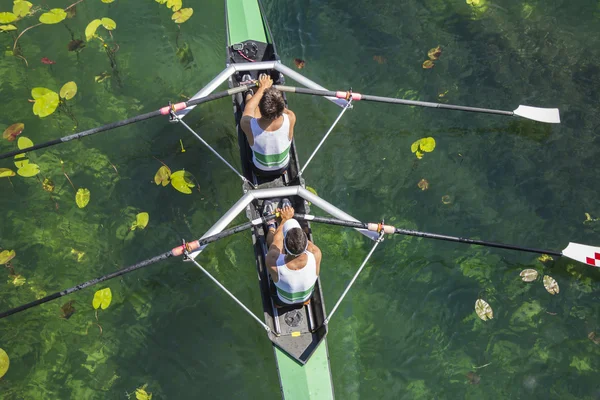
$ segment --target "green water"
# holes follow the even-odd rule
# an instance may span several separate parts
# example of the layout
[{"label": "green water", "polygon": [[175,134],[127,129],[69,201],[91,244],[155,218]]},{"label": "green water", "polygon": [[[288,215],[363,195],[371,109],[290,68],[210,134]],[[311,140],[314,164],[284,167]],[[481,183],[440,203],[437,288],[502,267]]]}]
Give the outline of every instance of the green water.
[{"label": "green water", "polygon": [[[474,9],[463,1],[305,1],[266,2],[267,14],[284,63],[292,67],[295,57],[307,61],[301,73],[328,88],[438,102],[440,92],[449,103],[512,110],[520,104],[561,108],[562,125],[547,125],[516,118],[364,103],[347,112],[305,174],[308,183],[325,199],[363,221],[385,220],[400,227],[559,250],[570,242],[600,244],[600,222],[583,224],[586,212],[600,218],[596,186],[599,88],[599,5],[591,0],[546,2],[487,1],[487,8]],[[563,259],[542,265],[537,255],[396,236],[381,244],[331,323],[328,341],[336,395],[338,399],[522,398],[599,399],[600,347],[586,337],[599,328],[600,271]],[[11,357],[10,371],[0,380],[1,399],[122,399],[142,385],[157,398],[279,398],[279,390],[272,348],[263,331],[192,265],[171,260],[0,321],[0,345]],[[56,185],[52,201],[35,178],[0,179],[0,247],[18,252],[12,266],[28,280],[22,287],[0,280],[0,309],[5,310],[169,250],[182,240],[200,237],[241,195],[240,180],[183,128],[157,119],[33,153],[31,158]],[[30,89],[41,85],[57,91],[66,81],[75,80],[80,90],[70,103],[79,131],[149,111],[195,93],[224,67],[224,8],[222,2],[183,1],[196,12],[179,32],[164,5],[117,0],[111,4],[85,0],[67,26],[80,39],[89,20],[108,16],[116,21],[118,79],[99,43],[90,43],[77,55],[66,50],[72,35],[62,24],[32,28],[18,40],[29,67],[21,59],[0,56],[0,130],[17,121],[25,124],[23,135],[39,143],[73,132],[74,123],[65,113],[41,119],[31,114]],[[198,260],[257,314],[261,310],[249,234],[241,234],[210,246]],[[355,231],[314,225],[315,238],[323,252],[322,282],[327,305],[332,306],[371,246]],[[186,121],[235,166],[240,167],[229,98],[198,107]],[[289,104],[298,116],[297,143],[301,160],[306,160],[340,110],[323,99],[290,95]],[[158,158],[174,171],[185,168],[196,176],[201,189],[188,196],[153,183],[153,176],[161,165]],[[539,280],[526,285],[518,276],[527,267],[556,278],[561,293],[551,297]],[[110,308],[99,311],[99,329],[91,304],[95,288],[110,287],[114,296]],[[428,135],[436,138],[436,149],[419,160],[410,152],[411,143]],[[92,201],[82,210],[75,205],[75,192],[62,173],[60,159],[73,185],[90,189]],[[494,310],[494,319],[484,323],[473,313],[476,298],[486,299]],[[141,210],[151,214],[148,228],[122,236]],[[431,70],[421,68],[429,49],[440,44],[444,52]],[[60,305],[75,299],[76,313],[68,320],[60,319]],[[5,32],[0,37],[3,48],[11,47],[15,36]],[[37,22],[36,16],[17,23],[20,30]],[[16,144],[0,140],[0,152],[13,150]],[[93,81],[102,71],[113,75],[101,84]],[[472,385],[466,375],[475,371],[481,382]],[[416,183],[427,178],[430,190],[421,191]],[[48,1],[46,7],[67,7],[66,2]],[[0,168],[15,168],[11,160],[1,160]],[[57,62],[51,66],[39,63],[44,56]],[[71,249],[86,252],[79,262]],[[0,11],[10,11],[10,1],[4,1]],[[451,204],[442,204],[443,195],[450,195]]]}]

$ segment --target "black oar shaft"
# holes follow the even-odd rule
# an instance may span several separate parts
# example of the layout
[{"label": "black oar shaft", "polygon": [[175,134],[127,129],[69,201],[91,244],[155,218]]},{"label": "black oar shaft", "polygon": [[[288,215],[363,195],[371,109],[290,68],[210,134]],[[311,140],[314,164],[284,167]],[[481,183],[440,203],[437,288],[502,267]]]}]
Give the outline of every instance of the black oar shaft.
[{"label": "black oar shaft", "polygon": [[17,307],[4,312],[0,313],[0,319],[7,317],[14,314],[42,304],[88,287],[105,281],[128,273],[163,260],[172,256],[171,251],[169,251],[158,256],[151,258],[117,271],[72,287],[37,300]]},{"label": "black oar shaft", "polygon": [[396,228],[395,233],[412,236],[429,238],[433,239],[456,242],[474,245],[479,245],[498,248],[522,251],[541,254],[546,254],[558,256],[562,256],[562,252],[558,252],[550,250],[539,249],[500,243],[466,238],[457,237],[445,235],[423,232]]},{"label": "black oar shaft", "polygon": [[419,101],[400,99],[387,97],[368,95],[358,93],[339,91],[318,90],[287,86],[275,85],[276,88],[282,91],[302,94],[306,94],[331,97],[336,97],[341,99],[350,98],[354,101],[368,101],[416,106],[464,111],[485,113],[510,116],[514,115],[514,111],[509,111],[490,109],[472,107]]},{"label": "black oar shaft", "polygon": [[[385,224],[387,234],[390,227],[395,234],[401,234],[411,236],[429,238],[439,240],[449,241],[474,245],[478,245],[506,249],[543,254],[547,254],[557,256],[562,256],[562,252],[527,247],[480,240],[437,234],[397,228]],[[368,229],[373,231],[377,230],[378,224],[341,220],[328,217],[320,217],[309,215],[296,213],[295,218],[308,220],[307,221],[323,223],[360,229]]]},{"label": "black oar shaft", "polygon": [[[162,254],[140,262],[101,277],[93,279],[65,290],[58,292],[37,300],[17,307],[4,312],[0,313],[0,319],[7,317],[14,314],[45,303],[86,288],[111,279],[150,265],[174,256],[174,251],[172,250]],[[211,236],[198,240],[198,245],[203,246],[242,231],[246,230],[260,222],[256,221],[252,221],[230,228]],[[263,218],[273,218],[273,214]]]},{"label": "black oar shaft", "polygon": [[[0,159],[3,159],[15,156],[15,155],[40,149],[52,146],[58,144],[81,138],[113,129],[159,116],[164,115],[164,107],[160,109],[133,117],[94,128],[40,144],[21,150],[17,150],[2,154],[0,154]],[[242,92],[256,86],[254,83],[249,85],[243,86],[212,94],[203,97],[176,104],[178,110],[192,106],[197,105]]]}]

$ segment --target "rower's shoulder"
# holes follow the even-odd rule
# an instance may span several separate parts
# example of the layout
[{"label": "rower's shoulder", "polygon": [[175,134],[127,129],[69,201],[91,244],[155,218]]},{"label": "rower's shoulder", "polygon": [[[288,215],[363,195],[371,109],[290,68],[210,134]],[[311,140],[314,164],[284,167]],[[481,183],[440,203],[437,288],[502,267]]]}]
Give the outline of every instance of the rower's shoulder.
[{"label": "rower's shoulder", "polygon": [[291,110],[286,108],[284,111],[285,114],[287,115],[291,122],[295,122],[296,118],[296,117],[295,113]]}]

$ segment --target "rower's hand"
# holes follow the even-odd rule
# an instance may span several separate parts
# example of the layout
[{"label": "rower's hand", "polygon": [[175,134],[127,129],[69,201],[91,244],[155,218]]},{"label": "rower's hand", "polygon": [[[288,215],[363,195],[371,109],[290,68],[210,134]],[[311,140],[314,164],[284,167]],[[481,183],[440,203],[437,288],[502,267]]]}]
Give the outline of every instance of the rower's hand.
[{"label": "rower's hand", "polygon": [[259,77],[259,88],[265,90],[273,86],[273,81],[269,75],[265,74],[261,74]]},{"label": "rower's hand", "polygon": [[279,214],[281,218],[282,222],[284,222],[288,220],[293,218],[295,212],[293,207],[287,206],[282,209],[276,209]]}]

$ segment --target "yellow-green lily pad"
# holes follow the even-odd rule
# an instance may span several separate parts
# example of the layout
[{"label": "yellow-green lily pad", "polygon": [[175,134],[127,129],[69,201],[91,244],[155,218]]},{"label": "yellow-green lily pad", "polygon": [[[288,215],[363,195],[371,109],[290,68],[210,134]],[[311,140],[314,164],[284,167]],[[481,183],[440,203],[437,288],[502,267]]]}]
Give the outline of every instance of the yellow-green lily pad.
[{"label": "yellow-green lily pad", "polygon": [[24,17],[28,15],[30,10],[32,6],[32,3],[28,1],[15,1],[13,7],[13,13],[19,17]]},{"label": "yellow-green lily pad", "polygon": [[193,14],[193,9],[191,8],[184,8],[175,12],[172,17],[172,20],[176,23],[180,24],[186,22]]},{"label": "yellow-green lily pad", "polygon": [[49,10],[51,11],[45,13],[40,16],[39,21],[44,24],[56,24],[62,22],[67,17],[67,13],[62,9],[60,8],[56,8],[54,9]]},{"label": "yellow-green lily pad", "polygon": [[136,220],[133,224],[132,223],[131,230],[135,230],[136,228],[143,229],[146,227],[149,221],[149,214],[146,212],[141,212],[143,213],[138,213],[136,216]]},{"label": "yellow-green lily pad", "polygon": [[175,12],[179,11],[182,7],[182,0],[167,0],[166,5],[167,7],[172,9],[173,12]]},{"label": "yellow-green lily pad", "polygon": [[66,83],[65,83],[60,90],[60,97],[66,99],[64,100],[69,100],[74,97],[77,92],[77,86],[75,82],[71,81]]},{"label": "yellow-green lily pad", "polygon": [[59,104],[59,97],[56,92],[50,91],[50,92],[36,99],[33,108],[33,113],[41,118],[46,117],[50,115],[55,111]]},{"label": "yellow-green lily pad", "polygon": [[101,22],[104,28],[108,30],[111,30],[116,29],[116,22],[109,18],[105,17],[101,19]]},{"label": "yellow-green lily pad", "polygon": [[19,154],[15,155],[14,159],[14,163],[17,168],[21,168],[26,165],[29,164],[29,160],[24,152],[23,154]]},{"label": "yellow-green lily pad", "polygon": [[15,172],[10,169],[6,168],[0,168],[0,178],[7,177],[11,177],[16,175]]},{"label": "yellow-green lily pad", "polygon": [[6,24],[8,25],[0,25],[0,31],[5,32],[17,30],[17,27],[11,24]]},{"label": "yellow-green lily pad", "polygon": [[9,368],[10,362],[8,354],[1,348],[0,349],[0,378],[1,378],[5,375]]},{"label": "yellow-green lily pad", "polygon": [[30,139],[24,136],[23,136],[18,139],[17,145],[19,149],[23,150],[34,146],[33,142]]},{"label": "yellow-green lily pad", "polygon": [[4,251],[0,252],[0,265],[4,265],[8,263],[10,261],[16,256],[16,252],[13,250],[2,250]]},{"label": "yellow-green lily pad", "polygon": [[102,21],[99,19],[94,19],[86,26],[85,31],[86,41],[90,40],[95,36],[97,28],[101,25],[102,25]]},{"label": "yellow-green lily pad", "polygon": [[191,194],[192,192],[190,188],[195,186],[192,179],[192,175],[188,172],[184,170],[180,170],[175,172],[171,174],[171,184],[174,188],[182,193],[187,194]]},{"label": "yellow-green lily pad", "polygon": [[105,309],[109,306],[112,300],[112,293],[109,287],[95,292],[92,304],[94,309],[100,308]]},{"label": "yellow-green lily pad", "polygon": [[17,170],[17,174],[23,177],[32,177],[36,175],[40,172],[40,168],[37,164],[29,163],[22,167]]},{"label": "yellow-green lily pad", "polygon": [[0,23],[3,24],[7,24],[12,22],[18,19],[17,15],[13,14],[15,13],[7,12],[0,12]]},{"label": "yellow-green lily pad", "polygon": [[79,208],[83,208],[86,207],[90,200],[90,198],[91,194],[89,190],[85,188],[79,188],[76,194],[76,203]]}]

